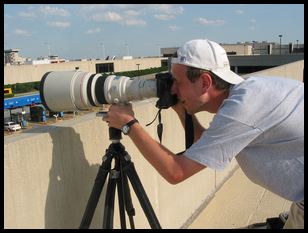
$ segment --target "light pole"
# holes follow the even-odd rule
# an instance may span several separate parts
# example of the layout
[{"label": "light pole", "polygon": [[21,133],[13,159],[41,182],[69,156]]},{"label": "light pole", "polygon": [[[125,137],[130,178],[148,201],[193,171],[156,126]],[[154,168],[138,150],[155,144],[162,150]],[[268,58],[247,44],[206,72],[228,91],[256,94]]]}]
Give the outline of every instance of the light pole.
[{"label": "light pole", "polygon": [[44,44],[48,46],[48,58],[50,58],[50,43],[45,42]]},{"label": "light pole", "polygon": [[298,41],[300,40],[296,40],[297,42],[297,51],[298,49]]},{"label": "light pole", "polygon": [[281,41],[282,35],[279,35],[280,41],[280,56],[281,54]]},{"label": "light pole", "polygon": [[129,48],[127,43],[125,44],[127,52],[127,56],[129,56]]},{"label": "light pole", "polygon": [[104,60],[105,58],[105,48],[103,43],[100,43],[100,44],[102,47],[102,54]]}]

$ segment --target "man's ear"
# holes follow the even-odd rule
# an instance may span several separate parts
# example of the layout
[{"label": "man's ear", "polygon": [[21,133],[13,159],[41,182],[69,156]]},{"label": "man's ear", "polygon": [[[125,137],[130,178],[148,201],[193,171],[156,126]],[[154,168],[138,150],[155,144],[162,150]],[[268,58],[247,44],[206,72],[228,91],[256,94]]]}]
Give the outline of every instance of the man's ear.
[{"label": "man's ear", "polygon": [[205,92],[212,86],[212,78],[210,74],[205,72],[206,73],[202,73],[200,77],[202,82],[202,91]]}]

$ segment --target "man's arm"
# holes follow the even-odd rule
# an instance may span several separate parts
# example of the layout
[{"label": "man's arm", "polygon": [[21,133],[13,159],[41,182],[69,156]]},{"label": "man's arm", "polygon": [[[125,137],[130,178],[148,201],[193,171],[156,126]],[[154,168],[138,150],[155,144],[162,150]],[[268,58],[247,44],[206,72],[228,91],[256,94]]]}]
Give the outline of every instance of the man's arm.
[{"label": "man's arm", "polygon": [[[169,183],[174,184],[178,183],[182,181],[196,173],[206,167],[206,166],[189,159],[184,156],[180,156],[176,155],[155,140],[144,130],[140,124],[136,123],[132,125],[128,135],[145,158]],[[108,114],[102,119],[108,122],[109,127],[121,129],[121,127],[134,118],[134,113],[131,104],[123,106],[117,105],[112,105],[109,109]]]},{"label": "man's arm", "polygon": [[146,159],[168,182],[172,184],[176,184],[182,181],[198,172],[206,167],[201,164],[189,159],[184,156],[178,156],[173,153],[165,147],[152,138],[139,124],[134,124],[131,129],[128,135],[132,140],[141,153]]}]

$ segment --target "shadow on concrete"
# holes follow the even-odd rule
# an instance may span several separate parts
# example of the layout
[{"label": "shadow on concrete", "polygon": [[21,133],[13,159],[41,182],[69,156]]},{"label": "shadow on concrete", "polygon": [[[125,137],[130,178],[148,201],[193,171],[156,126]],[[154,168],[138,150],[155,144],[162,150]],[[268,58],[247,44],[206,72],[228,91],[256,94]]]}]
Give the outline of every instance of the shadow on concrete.
[{"label": "shadow on concrete", "polygon": [[[85,155],[82,141],[80,139],[80,135],[73,130],[75,129],[68,127],[56,127],[56,130],[50,130],[49,133],[52,139],[53,146],[52,159],[52,165],[49,174],[49,182],[48,191],[46,199],[45,212],[45,228],[48,229],[52,228],[55,229],[63,228],[67,229],[71,228],[78,229],[88,201],[100,164],[94,165],[90,165],[87,160]],[[101,194],[100,200],[97,206],[90,228],[102,228],[103,214],[103,208],[105,200],[105,196],[106,188],[104,187]],[[105,151],[102,147],[102,154],[97,156],[103,156]]]}]

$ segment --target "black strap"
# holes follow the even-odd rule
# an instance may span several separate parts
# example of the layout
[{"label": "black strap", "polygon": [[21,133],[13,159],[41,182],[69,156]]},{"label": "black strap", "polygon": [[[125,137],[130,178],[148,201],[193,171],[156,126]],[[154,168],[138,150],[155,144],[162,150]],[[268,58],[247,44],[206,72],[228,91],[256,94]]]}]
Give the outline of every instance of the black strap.
[{"label": "black strap", "polygon": [[[192,116],[185,111],[185,137],[186,149],[187,149],[193,144],[194,140],[194,130]],[[147,124],[146,126],[148,126],[152,124],[156,119],[158,115],[158,118],[159,123],[157,126],[157,133],[160,143],[162,143],[163,124],[161,122],[161,109],[159,109],[159,110],[153,121]]]},{"label": "black strap", "polygon": [[159,120],[159,124],[157,126],[157,134],[159,138],[160,142],[161,145],[162,143],[162,138],[163,128],[163,124],[161,122],[161,111],[159,111],[158,116]]},{"label": "black strap", "polygon": [[155,117],[153,121],[145,125],[147,126],[151,125],[156,119],[158,115],[159,124],[157,126],[157,134],[159,138],[160,142],[161,145],[162,141],[162,137],[163,129],[163,124],[161,122],[161,110],[163,109],[159,109],[159,110]]},{"label": "black strap", "polygon": [[180,152],[175,155],[177,155],[181,156],[186,150],[187,149],[193,144],[194,140],[194,130],[192,118],[192,115],[188,114],[185,110],[185,138],[186,148],[185,150]]},{"label": "black strap", "polygon": [[194,129],[193,124],[192,115],[188,114],[185,110],[185,135],[186,149],[187,149],[193,144],[194,140]]}]

